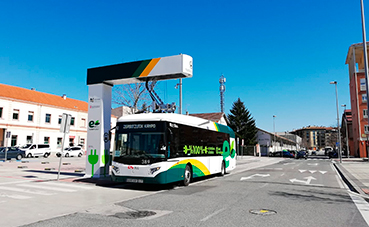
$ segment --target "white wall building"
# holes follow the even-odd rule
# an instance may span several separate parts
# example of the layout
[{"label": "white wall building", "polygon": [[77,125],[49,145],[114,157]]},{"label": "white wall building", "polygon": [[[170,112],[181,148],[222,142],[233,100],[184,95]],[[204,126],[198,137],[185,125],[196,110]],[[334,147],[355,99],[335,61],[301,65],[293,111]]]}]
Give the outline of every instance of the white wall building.
[{"label": "white wall building", "polygon": [[[83,101],[69,98],[65,95],[59,96],[36,91],[33,89],[27,89],[1,84],[0,85],[0,146],[16,146],[31,143],[50,144],[51,150],[55,152],[61,148],[63,133],[59,133],[62,114],[64,113],[71,114],[72,118],[71,122],[70,133],[66,135],[65,147],[69,146],[69,143],[76,145],[80,144],[85,145],[87,141],[88,111],[88,103]],[[116,117],[112,117],[112,122],[113,128],[116,124]]]}]

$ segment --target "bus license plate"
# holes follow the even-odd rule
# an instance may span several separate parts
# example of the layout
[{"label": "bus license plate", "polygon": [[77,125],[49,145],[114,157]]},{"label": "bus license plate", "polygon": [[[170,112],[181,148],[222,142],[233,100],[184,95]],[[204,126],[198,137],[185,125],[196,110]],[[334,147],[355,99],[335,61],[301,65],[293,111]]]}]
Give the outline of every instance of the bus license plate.
[{"label": "bus license plate", "polygon": [[131,183],[143,183],[143,180],[141,179],[137,179],[129,178],[125,181]]}]

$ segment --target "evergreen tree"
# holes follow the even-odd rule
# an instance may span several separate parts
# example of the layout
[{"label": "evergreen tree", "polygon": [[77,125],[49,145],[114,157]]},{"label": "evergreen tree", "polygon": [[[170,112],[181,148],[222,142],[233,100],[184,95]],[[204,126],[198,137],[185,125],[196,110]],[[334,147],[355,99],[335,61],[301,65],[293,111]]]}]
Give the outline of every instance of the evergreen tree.
[{"label": "evergreen tree", "polygon": [[257,129],[255,124],[255,120],[252,117],[249,111],[245,106],[243,102],[242,102],[239,97],[238,100],[233,103],[232,108],[229,115],[228,114],[229,125],[233,130],[235,132],[236,136],[240,138],[240,140],[244,139],[244,144],[247,145],[254,145],[257,143],[256,138]]}]

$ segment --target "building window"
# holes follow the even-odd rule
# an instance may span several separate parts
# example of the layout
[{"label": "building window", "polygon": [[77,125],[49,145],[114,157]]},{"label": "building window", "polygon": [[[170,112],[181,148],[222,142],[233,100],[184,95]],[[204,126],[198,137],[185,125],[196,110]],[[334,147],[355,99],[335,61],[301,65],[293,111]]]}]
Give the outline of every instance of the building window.
[{"label": "building window", "polygon": [[11,145],[12,147],[17,145],[17,135],[12,135],[11,138]]},{"label": "building window", "polygon": [[361,78],[363,79],[360,79],[360,91],[365,91],[366,89],[365,78]]},{"label": "building window", "polygon": [[34,112],[33,111],[29,111],[28,114],[28,121],[29,121],[33,122]]},{"label": "building window", "polygon": [[13,117],[12,115],[13,120],[18,120],[19,118],[19,110],[15,109],[13,111]]},{"label": "building window", "polygon": [[60,148],[62,147],[62,139],[63,138],[59,137],[57,139],[57,147]]},{"label": "building window", "polygon": [[3,108],[4,107],[0,107],[0,118],[2,118]]},{"label": "building window", "polygon": [[368,110],[367,109],[363,109],[363,116],[364,118],[368,118]]},{"label": "building window", "polygon": [[86,119],[82,118],[81,121],[81,127],[85,128],[86,126]]},{"label": "building window", "polygon": [[58,123],[60,125],[62,121],[62,116],[60,115],[59,114]]},{"label": "building window", "polygon": [[44,137],[44,144],[49,144],[50,137]]},{"label": "building window", "polygon": [[369,127],[367,124],[366,126],[365,124],[364,129],[365,134],[369,134]]},{"label": "building window", "polygon": [[367,100],[367,95],[366,94],[362,94],[362,102],[365,102],[366,104]]},{"label": "building window", "polygon": [[69,138],[69,146],[74,146],[74,138]]},{"label": "building window", "polygon": [[73,117],[72,116],[70,125],[74,126],[75,122],[75,118]]},{"label": "building window", "polygon": [[45,123],[50,123],[51,121],[51,114],[46,114],[45,119]]},{"label": "building window", "polygon": [[83,147],[85,143],[85,139],[83,138],[80,139],[80,143]]},{"label": "building window", "polygon": [[32,142],[32,136],[27,136],[26,141],[27,144],[32,144],[33,140]]}]

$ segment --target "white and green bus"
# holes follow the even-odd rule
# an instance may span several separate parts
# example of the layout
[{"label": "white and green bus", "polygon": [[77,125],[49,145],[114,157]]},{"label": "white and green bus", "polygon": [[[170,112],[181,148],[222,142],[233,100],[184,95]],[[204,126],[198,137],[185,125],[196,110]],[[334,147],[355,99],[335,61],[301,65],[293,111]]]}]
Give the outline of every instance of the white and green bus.
[{"label": "white and green bus", "polygon": [[206,176],[214,174],[224,175],[226,173],[236,168],[235,134],[230,127],[200,118],[186,115],[182,115],[171,113],[149,113],[147,114],[139,114],[124,116],[118,119],[116,128],[115,151],[113,154],[112,167],[112,180],[119,182],[143,183],[156,184],[166,184],[174,182],[182,182],[183,185],[187,186],[193,178]]}]

